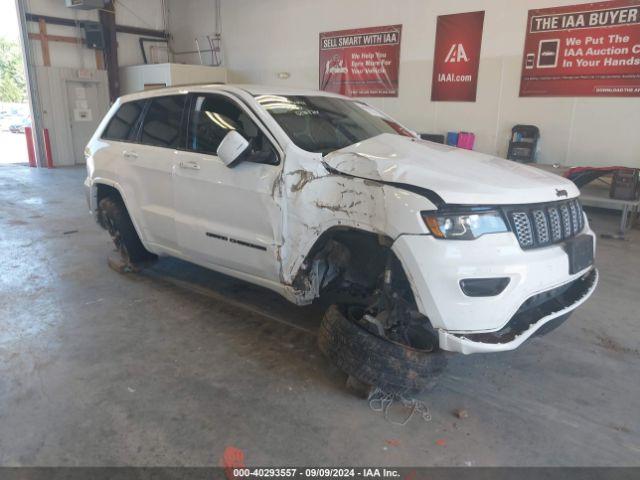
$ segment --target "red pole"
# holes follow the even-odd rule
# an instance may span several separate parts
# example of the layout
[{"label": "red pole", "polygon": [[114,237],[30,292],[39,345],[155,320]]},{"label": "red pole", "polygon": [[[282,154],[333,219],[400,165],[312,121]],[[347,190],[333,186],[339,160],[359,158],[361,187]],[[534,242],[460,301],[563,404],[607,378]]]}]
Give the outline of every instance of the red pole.
[{"label": "red pole", "polygon": [[32,127],[27,126],[25,129],[25,134],[27,145],[27,149],[29,166],[33,168],[37,168],[33,136]]},{"label": "red pole", "polygon": [[50,138],[48,129],[45,128],[44,131],[45,149],[47,164],[47,168],[54,168],[53,163],[52,152]]}]

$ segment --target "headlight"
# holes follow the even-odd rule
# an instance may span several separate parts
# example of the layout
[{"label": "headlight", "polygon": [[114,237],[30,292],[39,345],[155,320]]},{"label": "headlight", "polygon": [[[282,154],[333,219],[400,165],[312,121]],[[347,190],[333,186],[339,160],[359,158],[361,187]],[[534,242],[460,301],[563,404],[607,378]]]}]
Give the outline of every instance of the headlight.
[{"label": "headlight", "polygon": [[422,216],[425,223],[431,232],[436,238],[445,239],[470,240],[475,239],[485,234],[508,232],[508,229],[501,214],[496,211],[484,211],[464,214],[449,214],[437,212],[423,212]]}]

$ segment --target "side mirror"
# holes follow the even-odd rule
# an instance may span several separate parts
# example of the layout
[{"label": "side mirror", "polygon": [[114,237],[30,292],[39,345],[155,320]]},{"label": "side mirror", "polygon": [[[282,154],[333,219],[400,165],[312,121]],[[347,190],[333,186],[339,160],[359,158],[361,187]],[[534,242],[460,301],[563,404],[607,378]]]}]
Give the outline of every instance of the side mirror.
[{"label": "side mirror", "polygon": [[226,166],[231,167],[234,163],[240,161],[249,148],[249,143],[241,134],[234,130],[230,130],[225,136],[217,148],[217,155],[223,162]]}]

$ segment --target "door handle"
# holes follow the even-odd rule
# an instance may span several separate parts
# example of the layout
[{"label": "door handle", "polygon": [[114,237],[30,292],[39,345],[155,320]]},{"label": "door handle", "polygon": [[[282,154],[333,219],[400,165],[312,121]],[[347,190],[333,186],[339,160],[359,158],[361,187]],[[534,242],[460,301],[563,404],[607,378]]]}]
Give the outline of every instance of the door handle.
[{"label": "door handle", "polygon": [[193,161],[189,161],[185,162],[181,161],[179,164],[180,169],[181,168],[186,169],[200,170],[200,166],[197,162]]},{"label": "door handle", "polygon": [[123,155],[125,159],[128,159],[133,160],[138,159],[138,154],[132,151],[124,151]]}]

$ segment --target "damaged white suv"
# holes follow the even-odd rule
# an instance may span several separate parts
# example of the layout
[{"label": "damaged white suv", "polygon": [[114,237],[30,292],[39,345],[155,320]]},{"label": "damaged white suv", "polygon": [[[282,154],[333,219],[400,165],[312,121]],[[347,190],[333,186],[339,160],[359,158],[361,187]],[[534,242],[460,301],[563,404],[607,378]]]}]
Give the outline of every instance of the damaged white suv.
[{"label": "damaged white suv", "polygon": [[[249,86],[216,85],[156,90],[120,98],[102,122],[86,149],[88,176],[85,183],[90,207],[128,261],[136,263],[160,256],[174,256],[273,290],[299,305],[306,304],[326,293],[338,303],[327,315],[347,320],[340,328],[325,318],[323,351],[331,350],[324,341],[339,342],[348,354],[332,351],[343,368],[354,374],[345,358],[362,346],[337,337],[358,331],[414,353],[445,351],[466,353],[507,351],[517,347],[534,334],[551,328],[587,299],[595,290],[598,274],[593,265],[595,237],[582,210],[574,184],[558,176],[495,157],[424,141],[383,113],[362,102],[329,93]],[[378,381],[366,373],[355,373],[362,380]]]}]

